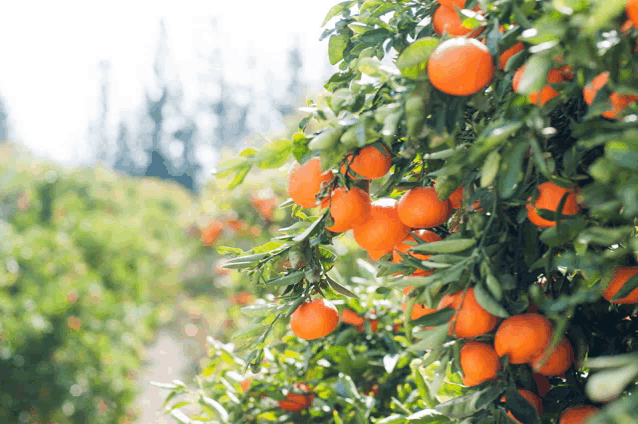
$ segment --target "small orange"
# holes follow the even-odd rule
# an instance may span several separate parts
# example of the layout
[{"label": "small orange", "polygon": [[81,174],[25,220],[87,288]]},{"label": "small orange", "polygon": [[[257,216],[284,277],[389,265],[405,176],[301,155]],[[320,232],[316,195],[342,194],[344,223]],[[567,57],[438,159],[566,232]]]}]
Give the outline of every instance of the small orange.
[{"label": "small orange", "polygon": [[450,327],[449,334],[459,338],[467,338],[476,337],[487,333],[493,330],[498,323],[498,317],[491,314],[481,307],[476,300],[473,287],[468,289],[464,298],[462,290],[450,295],[445,295],[438,304],[437,311],[446,307],[451,307],[457,311],[453,317]]},{"label": "small orange", "polygon": [[347,191],[345,187],[340,187],[332,192],[330,203],[330,214],[334,221],[334,225],[325,228],[332,232],[345,232],[365,222],[371,210],[371,201],[369,195],[363,190],[357,187],[353,187]]},{"label": "small orange", "polygon": [[218,240],[221,236],[223,231],[223,223],[218,220],[214,220],[207,225],[203,230],[200,235],[202,243],[207,246],[213,246]]},{"label": "small orange", "polygon": [[539,227],[551,227],[556,225],[556,221],[550,221],[543,218],[536,212],[536,209],[546,209],[552,211],[556,211],[563,196],[567,193],[567,198],[561,213],[563,215],[575,215],[580,209],[576,195],[573,190],[567,189],[550,182],[544,182],[538,186],[539,195],[533,205],[528,203],[526,206],[528,213],[528,219],[535,225]]},{"label": "small orange", "polygon": [[627,0],[626,7],[626,12],[628,17],[631,21],[635,27],[638,27],[638,0]]},{"label": "small orange", "polygon": [[371,210],[367,220],[362,224],[353,229],[354,237],[359,246],[368,251],[391,251],[395,245],[404,239],[411,230],[400,221],[397,209],[398,203],[395,199],[385,198],[373,202]]},{"label": "small orange", "polygon": [[[372,320],[370,320],[370,325],[372,333],[376,333],[376,332],[378,328],[378,320],[374,319]],[[365,320],[364,323],[357,325],[356,328],[359,332],[365,332]]]},{"label": "small orange", "polygon": [[347,324],[353,325],[357,326],[362,324],[365,322],[365,318],[361,317],[355,312],[348,308],[346,308],[342,310],[341,315],[341,321]]},{"label": "small orange", "polygon": [[[549,85],[566,81],[562,73],[559,69],[552,69],[548,72],[546,82],[548,83],[538,91],[531,93],[528,97],[530,103],[542,106],[546,104],[550,100],[560,94],[560,93]],[[518,88],[524,72],[526,65],[522,65],[515,73],[512,82],[513,88],[515,92],[518,92]]]},{"label": "small orange", "polygon": [[339,314],[336,308],[332,303],[325,299],[316,299],[309,302],[304,303],[297,308],[292,314],[290,323],[293,333],[299,337],[306,340],[312,340],[324,337],[333,331],[337,326],[339,322]]},{"label": "small orange", "polygon": [[304,410],[310,407],[314,399],[314,394],[312,394],[311,389],[305,384],[301,383],[297,383],[296,386],[299,390],[306,393],[295,393],[291,391],[286,395],[286,399],[278,401],[279,407],[283,410],[289,412],[296,412]]},{"label": "small orange", "polygon": [[[386,175],[392,166],[392,157],[388,148],[383,143],[377,142],[360,149],[354,158],[351,153],[346,156],[346,163],[349,164],[349,177],[356,179],[377,179]],[[346,174],[346,168],[344,164],[341,169],[342,174]]]},{"label": "small orange", "polygon": [[[417,243],[417,241],[412,235],[408,235],[405,239],[394,247],[392,262],[399,263],[402,261],[398,252],[405,253],[415,245],[405,243],[409,241]],[[418,230],[413,233],[420,239],[426,242],[440,241],[441,237],[437,234],[428,230]],[[418,269],[411,275],[416,276],[426,276],[431,274],[431,271]],[[432,255],[414,253],[408,253],[416,259],[426,260]]]},{"label": "small orange", "polygon": [[332,173],[329,171],[321,171],[321,161],[319,157],[314,157],[303,165],[295,163],[291,169],[288,179],[288,194],[296,204],[305,208],[314,208],[320,204],[316,197],[321,191],[323,186],[329,183],[332,179]]},{"label": "small orange", "polygon": [[515,364],[521,364],[530,361],[540,353],[545,351],[551,340],[553,330],[551,322],[542,315],[535,313],[526,313],[512,316],[504,320],[500,325],[496,332],[494,342],[495,350],[499,356],[508,355],[510,363]]},{"label": "small orange", "polygon": [[[415,304],[412,311],[411,316],[411,320],[415,320],[425,315],[430,314],[437,311],[434,309],[429,309],[426,305],[422,304]],[[407,309],[407,305],[405,297],[402,303],[402,309],[404,313]],[[408,286],[402,291],[405,296],[412,288],[412,286]]]},{"label": "small orange", "polygon": [[252,380],[251,378],[246,378],[248,379],[244,379],[241,383],[241,387],[244,392],[247,392],[251,384]]},{"label": "small orange", "polygon": [[479,92],[491,82],[494,75],[495,69],[492,57],[486,46],[473,38],[456,37],[445,41],[438,45],[430,57],[427,66],[427,74],[433,86],[444,93],[456,96],[467,96]]},{"label": "small orange", "polygon": [[251,293],[247,291],[242,291],[234,296],[231,303],[239,305],[244,305],[252,303],[252,302],[254,298],[252,294],[253,293]]},{"label": "small orange", "polygon": [[435,32],[439,35],[443,35],[445,33],[452,36],[461,36],[476,37],[483,31],[483,27],[479,27],[474,29],[465,27],[461,18],[457,13],[455,9],[440,6],[434,13],[432,20]]},{"label": "small orange", "polygon": [[466,386],[475,386],[485,381],[495,379],[500,367],[499,358],[492,346],[486,343],[474,341],[467,341],[460,351],[460,364],[463,371],[463,384]]},{"label": "small orange", "polygon": [[533,369],[540,374],[547,376],[560,376],[570,367],[574,360],[574,353],[571,344],[567,339],[563,339],[542,365],[541,362],[545,354],[545,351],[540,352],[536,357],[532,359],[531,364]]},{"label": "small orange", "polygon": [[[622,95],[616,92],[615,92],[610,95],[609,100],[611,104],[611,109],[606,111],[602,112],[601,116],[611,119],[617,119],[622,112],[629,104],[638,100],[638,96],[632,95]],[[596,95],[601,88],[606,85],[609,79],[609,72],[603,72],[598,75],[583,89],[583,93],[585,100],[589,105],[593,104]]]},{"label": "small orange", "polygon": [[[533,393],[527,390],[523,389],[518,389],[518,391],[522,397],[524,397],[538,412],[539,416],[543,415],[542,414],[542,400],[537,396]],[[508,415],[516,421],[520,423],[520,421],[516,420],[511,412],[508,412]],[[503,402],[505,401],[505,397],[502,397],[501,400]]]},{"label": "small orange", "polygon": [[[605,299],[611,302],[613,297],[629,279],[638,273],[638,267],[634,266],[629,267],[621,267],[615,270],[611,280],[602,294]],[[638,287],[630,292],[628,296],[612,302],[615,304],[633,304],[638,303]]]},{"label": "small orange", "polygon": [[416,187],[404,194],[399,201],[397,210],[400,219],[403,224],[409,227],[418,228],[431,228],[445,223],[450,217],[452,213],[452,206],[449,200],[442,201],[438,199],[438,195],[436,191],[433,187]]},{"label": "small orange", "polygon": [[579,424],[586,423],[588,419],[596,414],[600,410],[594,406],[588,405],[578,405],[573,407],[566,409],[561,416],[558,424]]},{"label": "small orange", "polygon": [[537,373],[533,373],[533,377],[536,383],[536,384],[538,391],[539,396],[543,397],[551,388],[551,386],[548,380],[544,375]]},{"label": "small orange", "polygon": [[518,42],[513,46],[509,48],[499,55],[499,69],[504,70],[507,63],[510,58],[524,49],[524,45],[522,42]]}]

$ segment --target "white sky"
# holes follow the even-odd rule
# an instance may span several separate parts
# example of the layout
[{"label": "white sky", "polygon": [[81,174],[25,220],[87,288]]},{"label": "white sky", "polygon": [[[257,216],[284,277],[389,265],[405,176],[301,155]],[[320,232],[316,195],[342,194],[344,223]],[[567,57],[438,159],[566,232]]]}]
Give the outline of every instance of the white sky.
[{"label": "white sky", "polygon": [[240,1],[218,0],[54,0],[3,0],[0,18],[0,93],[7,103],[13,138],[23,142],[37,153],[63,163],[76,163],[88,160],[90,152],[86,143],[88,123],[97,115],[100,85],[99,61],[107,59],[111,64],[110,119],[114,124],[129,111],[136,110],[143,97],[143,87],[152,85],[152,64],[157,46],[160,19],[164,17],[173,68],[181,77],[187,99],[194,99],[199,89],[197,74],[202,71],[198,55],[212,50],[216,43],[211,38],[211,20],[215,15],[222,30],[223,62],[229,78],[261,78],[268,82],[268,76],[248,75],[243,68],[251,51],[256,55],[261,71],[269,69],[274,76],[285,70],[288,50],[297,34],[304,54],[303,77],[317,87],[325,75],[327,41],[317,42],[322,31],[320,24],[331,6],[339,0],[246,0]]}]

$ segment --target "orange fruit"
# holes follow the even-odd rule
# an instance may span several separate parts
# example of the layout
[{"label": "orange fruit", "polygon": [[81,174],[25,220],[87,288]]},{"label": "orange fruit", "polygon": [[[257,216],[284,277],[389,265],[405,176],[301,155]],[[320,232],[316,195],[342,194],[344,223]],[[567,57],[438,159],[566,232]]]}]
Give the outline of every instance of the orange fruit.
[{"label": "orange fruit", "polygon": [[494,342],[495,350],[499,356],[508,355],[510,363],[515,364],[521,364],[530,361],[537,356],[540,352],[544,352],[551,341],[552,333],[552,325],[550,321],[542,315],[535,313],[526,313],[512,316],[504,320],[500,325],[496,332]]},{"label": "orange fruit", "polygon": [[340,187],[332,192],[330,203],[330,214],[334,221],[334,225],[325,228],[332,232],[344,232],[353,228],[365,222],[370,212],[371,206],[371,201],[369,195],[363,190],[357,187],[353,187],[347,191],[345,187]]},{"label": "orange fruit", "polygon": [[579,405],[566,409],[561,416],[558,424],[581,424],[586,422],[588,418],[589,418],[596,414],[600,410],[594,406],[588,405]]},{"label": "orange fruit", "polygon": [[626,4],[626,12],[628,17],[631,21],[635,27],[638,27],[638,0],[628,0]]},{"label": "orange fruit", "polygon": [[541,362],[546,352],[544,351],[540,353],[532,359],[531,364],[533,369],[540,374],[547,376],[560,376],[570,367],[574,360],[574,353],[571,344],[567,339],[563,339],[542,365]]},{"label": "orange fruit", "polygon": [[456,96],[467,96],[479,92],[491,82],[495,69],[492,57],[486,46],[476,40],[469,38],[459,37],[446,40],[438,45],[430,57],[427,66],[427,71],[430,81],[434,87],[445,93]]},{"label": "orange fruit", "polygon": [[218,240],[221,237],[223,229],[223,225],[221,221],[218,220],[214,220],[207,225],[202,231],[200,237],[203,244],[207,246],[213,246]]},{"label": "orange fruit", "polygon": [[479,27],[474,29],[463,26],[462,18],[459,16],[454,8],[438,7],[433,16],[433,24],[435,32],[439,35],[443,35],[445,33],[452,36],[463,36],[476,37],[483,31],[483,27]]},{"label": "orange fruit", "polygon": [[460,186],[453,192],[452,193],[448,198],[452,206],[452,208],[457,209],[461,207],[462,205],[464,187]]},{"label": "orange fruit", "polygon": [[[413,235],[409,235],[394,247],[392,262],[398,263],[402,260],[398,252],[405,253],[414,246],[406,243],[408,241],[417,242]],[[413,233],[420,239],[426,242],[440,241],[441,237],[437,234],[428,230],[419,230]],[[411,274],[414,276],[426,276],[431,274],[431,271],[418,269]],[[426,260],[432,255],[414,253],[409,253],[409,255],[417,259]]]},{"label": "orange fruit", "polygon": [[491,314],[482,308],[476,300],[473,287],[468,289],[464,299],[462,290],[450,295],[445,295],[437,306],[437,310],[447,307],[451,307],[457,311],[453,317],[450,327],[449,334],[459,338],[467,338],[476,337],[487,333],[493,330],[498,323],[498,317]]},{"label": "orange fruit", "polygon": [[[539,416],[542,415],[542,400],[537,396],[533,393],[527,390],[523,389],[518,389],[518,391],[538,412]],[[511,418],[520,423],[520,421],[516,420],[511,412],[508,412],[508,414]],[[502,397],[501,400],[503,402],[505,401],[505,397]]]},{"label": "orange fruit", "polygon": [[[623,95],[613,92],[609,98],[611,105],[611,109],[606,111],[602,112],[601,116],[611,119],[617,119],[623,110],[631,103],[638,100],[638,96],[632,95]],[[609,72],[602,72],[593,79],[583,90],[583,94],[586,102],[590,105],[594,102],[596,95],[601,88],[606,85],[609,79]]]},{"label": "orange fruit", "polygon": [[417,187],[410,190],[403,195],[399,201],[397,210],[400,219],[403,224],[409,227],[418,228],[431,228],[445,223],[450,217],[452,213],[452,206],[449,200],[439,200],[436,190],[432,187]]},{"label": "orange fruit", "polygon": [[557,222],[544,219],[536,212],[536,209],[546,209],[552,211],[556,211],[564,194],[568,195],[561,213],[563,215],[575,215],[580,209],[576,195],[573,190],[567,189],[550,182],[544,182],[538,186],[539,195],[533,205],[528,203],[526,206],[528,213],[528,219],[536,226],[545,228],[555,226]]},{"label": "orange fruit", "polygon": [[500,369],[499,357],[492,346],[486,343],[474,341],[467,341],[460,351],[460,364],[463,371],[463,384],[467,386],[475,386],[485,381],[494,379]]},{"label": "orange fruit", "polygon": [[248,304],[252,302],[254,298],[251,292],[243,291],[234,296],[232,302],[233,303],[239,305],[244,305]]},{"label": "orange fruit", "polygon": [[314,400],[314,394],[311,393],[311,389],[305,384],[301,383],[297,383],[296,386],[298,389],[307,393],[298,393],[290,392],[286,395],[286,399],[278,401],[279,407],[283,410],[289,412],[296,412],[304,410],[309,408]]},{"label": "orange fruit", "polygon": [[533,373],[533,377],[536,383],[536,384],[538,391],[539,396],[543,397],[551,388],[551,386],[548,380],[544,375],[537,373]]},{"label": "orange fruit", "polygon": [[[415,320],[425,315],[430,314],[437,311],[435,309],[431,309],[423,304],[415,304],[412,311],[411,316],[411,320]],[[405,297],[402,303],[402,309],[404,313],[407,308],[407,305]],[[404,288],[403,293],[405,296],[412,288],[412,286],[407,286],[409,287]]]},{"label": "orange fruit", "polygon": [[316,197],[321,191],[323,186],[329,183],[332,179],[332,173],[329,171],[321,171],[321,161],[318,157],[314,157],[303,165],[295,163],[291,169],[288,179],[288,194],[296,204],[305,208],[314,208],[320,204]]},{"label": "orange fruit", "polygon": [[247,392],[251,384],[252,380],[253,379],[248,378],[246,379],[244,379],[241,383],[241,387],[244,392]]},{"label": "orange fruit", "polygon": [[[355,179],[377,179],[382,177],[388,173],[392,165],[392,158],[389,149],[382,143],[377,142],[369,145],[361,149],[354,157],[351,153],[346,156],[346,163],[349,164],[349,176]],[[346,174],[346,168],[344,164],[341,169],[342,174]]]},{"label": "orange fruit", "polygon": [[292,314],[290,323],[293,333],[299,337],[306,340],[314,340],[325,336],[332,332],[337,326],[339,322],[339,314],[336,308],[332,303],[325,299],[316,299],[309,302],[304,303],[297,308]]},{"label": "orange fruit", "polygon": [[[611,302],[613,297],[621,288],[625,283],[625,282],[638,273],[638,267],[634,266],[629,267],[621,267],[615,270],[611,280],[602,294],[605,299]],[[638,303],[638,287],[637,289],[632,290],[629,295],[613,302],[615,304],[633,304]]]},{"label": "orange fruit", "polygon": [[[563,74],[559,69],[552,69],[548,72],[546,82],[549,83],[540,90],[532,93],[528,96],[530,103],[543,106],[546,103],[553,98],[559,95],[559,92],[550,86],[549,84],[559,83],[565,81]],[[513,88],[515,92],[518,92],[518,88],[524,72],[526,65],[522,65],[515,73],[512,82]]]},{"label": "orange fruit", "polygon": [[459,9],[463,9],[465,5],[466,1],[467,0],[438,0],[439,4],[443,7],[453,10],[455,10],[455,7]]},{"label": "orange fruit", "polygon": [[408,234],[410,229],[402,223],[399,217],[397,208],[398,203],[395,199],[385,198],[373,202],[367,221],[353,229],[354,237],[359,246],[368,251],[391,251],[395,245],[404,239]]},{"label": "orange fruit", "polygon": [[367,250],[368,253],[370,257],[374,260],[378,260],[384,255],[392,252],[392,249],[387,249],[385,250]]},{"label": "orange fruit", "polygon": [[504,70],[507,63],[509,59],[517,53],[524,49],[524,45],[522,42],[518,42],[513,46],[509,48],[499,55],[499,69]]},{"label": "orange fruit", "polygon": [[342,310],[341,315],[341,321],[347,324],[353,325],[357,326],[363,324],[365,321],[365,319],[352,310],[348,308]]}]

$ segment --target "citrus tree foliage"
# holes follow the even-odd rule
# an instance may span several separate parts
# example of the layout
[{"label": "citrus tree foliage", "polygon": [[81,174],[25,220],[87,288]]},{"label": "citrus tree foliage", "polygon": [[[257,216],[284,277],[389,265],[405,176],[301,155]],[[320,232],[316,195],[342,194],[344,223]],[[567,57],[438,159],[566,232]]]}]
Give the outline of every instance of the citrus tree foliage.
[{"label": "citrus tree foliage", "polygon": [[0,369],[3,382],[0,391],[0,422],[81,423],[134,422],[135,396],[138,390],[137,373],[142,364],[145,343],[150,340],[159,321],[167,317],[166,301],[172,308],[174,296],[180,291],[178,276],[183,263],[187,261],[196,244],[188,240],[179,218],[184,206],[192,201],[187,193],[176,187],[148,180],[136,180],[99,168],[94,170],[62,169],[32,160],[20,161],[10,155],[3,156],[0,165],[2,212],[0,219]]},{"label": "citrus tree foliage", "polygon": [[[341,1],[326,16],[329,60],[340,68],[325,84],[326,93],[304,109],[308,114],[291,140],[278,140],[259,150],[245,150],[220,174],[233,177],[232,187],[239,185],[252,168],[280,167],[292,156],[302,165],[319,156],[323,170],[333,170],[330,181],[317,191],[317,199],[327,199],[323,209],[305,210],[286,201],[297,221],[269,243],[228,261],[226,267],[240,270],[255,287],[265,287],[272,295],[244,309],[253,322],[238,332],[232,347],[211,340],[213,365],[199,379],[197,392],[177,384],[165,406],[183,423],[190,420],[171,399],[188,392],[202,407],[192,418],[220,422],[411,422],[550,423],[571,406],[594,405],[597,412],[588,422],[626,423],[638,420],[636,301],[617,302],[637,293],[638,281],[634,271],[613,294],[606,289],[622,269],[636,270],[638,199],[638,99],[636,28],[626,21],[637,7],[626,1],[533,1],[521,0],[445,2],[474,41],[449,41],[448,30],[436,32],[438,1]],[[412,252],[431,255],[423,261],[405,254],[394,263],[388,255],[338,273],[342,254],[335,247],[343,236],[326,230],[333,222],[328,194],[337,186],[360,187],[376,198],[398,198],[409,188],[434,186],[441,201],[455,194],[459,204],[446,222],[431,229],[443,240],[413,243]],[[499,354],[496,374],[478,384],[462,384],[462,350],[468,341],[450,335],[460,319],[454,317],[452,295],[477,302],[477,309],[497,318],[489,330],[472,338],[500,350],[517,335],[503,336],[511,318],[533,313],[549,326],[547,356],[568,342],[574,353],[567,369],[550,375],[548,381],[536,378],[529,361],[515,361],[513,355]],[[329,336],[306,342],[294,336],[287,328],[288,319],[308,298],[336,299],[342,315],[345,305],[368,318],[359,329],[344,320]],[[385,177],[367,183],[352,179],[347,158],[371,144],[390,153],[392,169]],[[276,402],[296,392],[296,383],[308,383],[315,397],[308,410],[289,412]],[[490,81],[466,96],[451,95],[444,83],[447,73],[462,76],[448,84],[470,84],[476,76]],[[493,63],[463,60],[463,54],[491,55]],[[437,310],[412,321],[415,306]],[[239,387],[246,369],[255,374],[249,386]],[[322,124],[320,132],[305,131],[311,120]],[[414,270],[428,271],[425,276],[413,277]],[[402,300],[400,290],[413,287]]]}]

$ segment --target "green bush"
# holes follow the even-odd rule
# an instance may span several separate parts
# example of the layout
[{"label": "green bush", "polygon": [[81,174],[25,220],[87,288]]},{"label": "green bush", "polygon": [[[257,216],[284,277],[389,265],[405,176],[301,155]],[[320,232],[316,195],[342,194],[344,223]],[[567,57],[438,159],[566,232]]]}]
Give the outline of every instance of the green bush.
[{"label": "green bush", "polygon": [[137,391],[136,372],[140,368],[145,343],[149,341],[158,324],[170,318],[175,296],[181,291],[180,272],[200,243],[189,239],[185,231],[187,220],[179,215],[195,201],[186,192],[175,186],[154,181],[128,178],[100,168],[63,170],[45,163],[13,161],[0,162],[0,176],[3,182],[1,196],[5,205],[0,238],[0,372],[4,377],[0,392],[0,422],[102,423],[125,422],[134,420],[134,402]]}]

